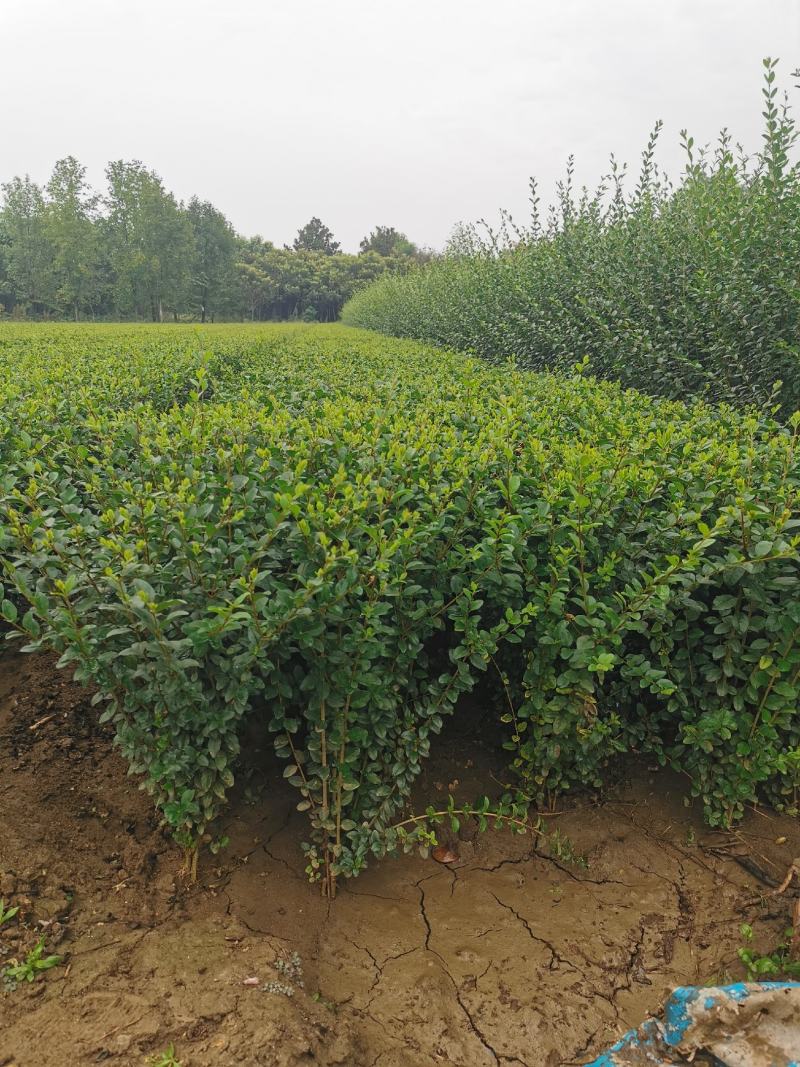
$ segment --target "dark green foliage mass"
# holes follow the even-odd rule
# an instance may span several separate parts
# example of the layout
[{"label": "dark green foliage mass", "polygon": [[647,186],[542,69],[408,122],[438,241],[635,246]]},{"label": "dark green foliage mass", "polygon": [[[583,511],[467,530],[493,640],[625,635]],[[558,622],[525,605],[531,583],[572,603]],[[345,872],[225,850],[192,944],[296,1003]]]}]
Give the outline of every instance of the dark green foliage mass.
[{"label": "dark green foliage mass", "polygon": [[185,206],[168,191],[159,175],[138,161],[113,160],[106,169],[107,190],[103,197],[91,191],[84,168],[73,156],[57,161],[50,179],[42,188],[28,177],[12,179],[0,188],[0,318],[184,321],[269,320],[334,321],[343,305],[358,289],[386,272],[402,271],[427,256],[391,227],[380,227],[363,243],[360,255],[344,254],[328,227],[315,217],[299,231],[292,248],[279,248],[257,236],[248,240],[238,235],[224,215],[210,203],[193,196]]},{"label": "dark green foliage mass", "polygon": [[446,716],[483,680],[484,708],[506,746],[522,809],[506,798],[499,809],[509,815],[566,790],[601,784],[615,755],[633,750],[680,769],[712,825],[730,825],[758,798],[794,811],[800,782],[800,526],[797,418],[787,426],[725,407],[657,400],[583,375],[533,374],[342,327],[90,327],[5,325],[0,330],[0,548],[5,575],[0,615],[34,647],[53,647],[79,680],[92,683],[122,751],[180,842],[190,849],[206,838],[233,782],[246,717],[263,714],[309,824],[308,868],[326,879],[358,873],[370,856],[407,844],[402,828],[411,787]]},{"label": "dark green foliage mass", "polygon": [[336,241],[332,232],[319,218],[314,217],[299,230],[292,247],[296,251],[309,251],[320,252],[327,255],[333,255],[341,250],[340,244]]}]

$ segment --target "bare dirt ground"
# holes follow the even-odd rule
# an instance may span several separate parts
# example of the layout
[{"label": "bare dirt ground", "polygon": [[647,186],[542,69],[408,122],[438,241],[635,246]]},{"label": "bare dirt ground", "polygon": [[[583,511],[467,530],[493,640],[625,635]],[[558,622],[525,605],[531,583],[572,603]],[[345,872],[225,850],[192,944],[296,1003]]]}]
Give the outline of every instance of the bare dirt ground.
[{"label": "bare dirt ground", "polygon": [[[787,924],[789,901],[770,893],[800,849],[798,821],[754,811],[735,835],[712,833],[682,801],[683,784],[670,775],[635,765],[601,801],[576,800],[549,822],[588,860],[585,868],[566,861],[551,845],[501,833],[457,844],[461,860],[450,868],[415,856],[388,860],[343,886],[331,907],[305,879],[300,845],[305,829],[294,795],[265,759],[233,800],[224,829],[231,843],[217,858],[206,856],[197,886],[186,886],[179,876],[180,856],[156,826],[149,799],[136,789],[83,691],[45,657],[8,652],[0,657],[0,896],[22,910],[0,930],[0,963],[25,953],[43,933],[63,962],[32,984],[0,996],[0,1066],[69,1067],[86,1064],[145,1065],[171,1043],[183,1067],[342,1065],[349,1067],[433,1067],[437,1065],[550,1067],[584,1063],[626,1029],[656,1010],[673,986],[743,977],[736,952],[743,920],[755,925],[757,944],[772,945]],[[453,789],[466,799],[486,790],[487,775],[503,766],[477,728],[453,723],[418,788],[421,802]],[[262,989],[266,982],[284,980],[274,963],[297,952],[305,981],[290,997]]]}]

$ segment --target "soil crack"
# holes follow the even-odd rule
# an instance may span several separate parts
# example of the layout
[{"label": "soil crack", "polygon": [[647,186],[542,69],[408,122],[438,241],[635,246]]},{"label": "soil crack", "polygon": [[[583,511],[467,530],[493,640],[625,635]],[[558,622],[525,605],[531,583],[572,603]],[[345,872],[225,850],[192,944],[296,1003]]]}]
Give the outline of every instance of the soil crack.
[{"label": "soil crack", "polygon": [[550,941],[534,933],[527,919],[516,910],[513,906],[502,901],[495,893],[490,891],[491,895],[500,906],[511,913],[525,928],[530,938],[535,942],[544,945],[552,955],[547,969],[552,970],[556,969],[556,964],[563,964],[576,971],[580,970],[574,963],[561,955]]},{"label": "soil crack", "polygon": [[[418,881],[415,885],[420,894],[420,913],[426,932],[424,947],[436,957],[442,971],[453,987],[455,998],[469,1025],[471,1031],[491,1057],[496,1065],[501,1063],[501,1057],[493,1047],[476,1023],[468,1006],[464,1001],[458,984],[450,971],[445,959],[437,950],[431,947],[432,927],[427,912],[425,902],[425,891],[422,883],[435,876],[431,875]],[[509,1060],[509,1056],[502,1059]]]},{"label": "soil crack", "polygon": [[534,859],[537,855],[535,847],[534,847],[522,856],[517,858],[506,858],[502,860],[494,866],[481,866],[471,867],[472,870],[490,873],[493,873],[508,865],[520,865]]},{"label": "soil crack", "polygon": [[600,886],[607,885],[619,885],[629,889],[639,888],[639,886],[620,880],[609,877],[597,879],[589,877],[581,877],[575,874],[568,866],[554,857],[538,851],[536,851],[535,856],[550,863],[572,880],[580,884],[596,885]]}]

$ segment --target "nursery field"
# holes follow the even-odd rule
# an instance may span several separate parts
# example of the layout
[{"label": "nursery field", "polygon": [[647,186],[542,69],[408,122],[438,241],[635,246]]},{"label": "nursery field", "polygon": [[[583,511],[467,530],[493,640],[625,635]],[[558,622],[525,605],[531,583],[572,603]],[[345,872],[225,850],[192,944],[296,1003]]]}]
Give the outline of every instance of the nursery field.
[{"label": "nursery field", "polygon": [[[171,1041],[182,1064],[579,1064],[662,1000],[667,986],[743,974],[741,923],[783,965],[787,901],[771,896],[800,849],[796,818],[800,780],[800,538],[796,419],[649,397],[575,370],[537,374],[343,326],[89,326],[0,324],[0,616],[9,640],[0,662],[1,797],[0,896],[16,912],[0,925],[9,1025],[0,1037],[0,1064],[63,1063],[62,1031],[74,1062],[148,1063]],[[38,944],[47,967],[29,984],[19,965]]]}]

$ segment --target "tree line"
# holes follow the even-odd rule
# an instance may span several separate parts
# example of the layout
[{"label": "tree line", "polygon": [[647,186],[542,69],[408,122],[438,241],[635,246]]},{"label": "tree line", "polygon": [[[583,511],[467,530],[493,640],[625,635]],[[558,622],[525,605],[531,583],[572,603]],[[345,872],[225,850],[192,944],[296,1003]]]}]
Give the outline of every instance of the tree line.
[{"label": "tree line", "polygon": [[85,167],[71,155],[58,161],[43,187],[26,175],[3,184],[0,211],[0,314],[38,318],[184,320],[334,320],[354,291],[389,271],[396,272],[430,256],[393,227],[380,225],[361,241],[358,255],[344,254],[329,228],[316,217],[300,229],[291,247],[279,247],[259,236],[244,239],[215,205],[195,197],[183,204],[167,189],[158,174],[138,161],[111,161],[106,168],[106,193],[98,194],[87,181]]}]

